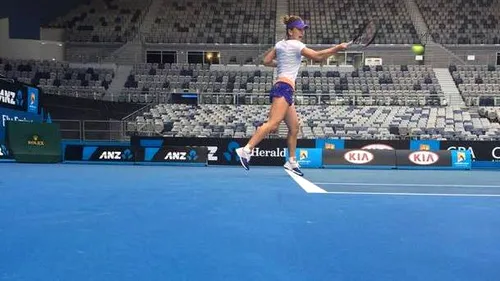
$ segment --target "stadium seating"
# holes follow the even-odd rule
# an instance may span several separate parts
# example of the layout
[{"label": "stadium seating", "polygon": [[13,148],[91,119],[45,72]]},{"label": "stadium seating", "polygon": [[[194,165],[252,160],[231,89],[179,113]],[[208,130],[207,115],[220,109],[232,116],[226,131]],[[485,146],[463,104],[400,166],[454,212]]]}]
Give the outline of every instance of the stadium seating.
[{"label": "stadium seating", "polygon": [[[318,106],[309,105],[296,107],[301,125],[299,138],[308,138],[381,139],[395,139],[415,137],[423,139],[458,139],[469,140],[500,139],[500,124],[493,122],[476,112],[450,107],[410,107],[404,106],[386,107],[364,106]],[[130,122],[128,128],[136,133],[152,133],[166,136],[189,137],[249,137],[254,133],[256,128],[266,121],[269,105],[195,105],[173,104],[161,104]]]},{"label": "stadium seating", "polygon": [[90,98],[95,99],[101,99],[105,94],[114,76],[114,71],[111,69],[85,68],[72,68],[67,62],[23,60],[18,60],[2,59],[0,66],[0,73],[9,78],[22,82],[35,85],[41,88],[45,93],[50,94],[66,95]]},{"label": "stadium seating", "polygon": [[[396,105],[440,105],[444,103],[442,90],[431,67],[427,66],[409,65],[384,65],[382,66],[364,66],[361,70],[345,71],[338,71],[336,68],[320,70],[311,70],[304,68],[300,71],[296,83],[297,94],[316,95],[322,99],[322,103],[333,104]],[[309,99],[309,103],[315,104],[315,98]]]},{"label": "stadium seating", "polygon": [[[127,80],[123,94],[127,95],[140,93],[145,94],[150,94],[170,92],[182,92],[186,91],[204,93],[262,93],[267,92],[271,88],[273,80],[273,73],[270,68],[260,67],[251,67],[251,71],[240,67],[229,67],[223,70],[210,70],[210,66],[198,64],[149,64],[136,64]],[[212,103],[212,98],[207,96],[205,102]]]},{"label": "stadium seating", "polygon": [[221,44],[236,43],[261,44],[273,44],[276,16],[276,0],[250,0],[242,1],[208,0],[185,1],[163,0],[161,7],[156,13],[152,27],[145,34],[146,42],[153,43],[217,43]]},{"label": "stadium seating", "polygon": [[[318,104],[347,105],[352,104],[377,105],[439,105],[444,104],[444,96],[439,84],[431,67],[414,65],[386,65],[373,67],[366,66],[358,71],[347,67],[301,67],[296,83],[297,104]],[[173,64],[136,64],[125,85],[124,95],[137,94],[148,94],[185,91],[202,93],[200,103],[209,104],[268,104],[269,100],[266,96],[273,84],[274,79],[272,69],[264,67],[251,66],[243,67],[237,66],[213,67],[190,64],[179,65]]]},{"label": "stadium seating", "polygon": [[500,44],[500,28],[499,24],[500,16],[500,3],[497,1],[486,0],[482,1],[472,0],[419,0],[414,2],[416,2],[428,26],[434,40],[443,44]]},{"label": "stadium seating", "polygon": [[449,69],[458,88],[467,105],[470,106],[500,106],[500,68],[490,65],[461,65],[455,66],[451,65]]},{"label": "stadium seating", "polygon": [[290,0],[290,13],[295,14],[300,16],[310,23],[310,31],[306,32],[305,42],[309,44],[336,44],[349,41],[356,35],[368,19],[375,18],[380,24],[380,29],[374,41],[377,44],[410,44],[420,42],[405,5],[404,1],[394,0],[294,0]]},{"label": "stadium seating", "polygon": [[52,27],[67,28],[67,41],[78,42],[125,42],[131,39],[137,33],[141,21],[145,14],[146,9],[151,1],[117,0],[92,0],[84,4],[79,6],[66,15],[55,20],[48,25]]}]

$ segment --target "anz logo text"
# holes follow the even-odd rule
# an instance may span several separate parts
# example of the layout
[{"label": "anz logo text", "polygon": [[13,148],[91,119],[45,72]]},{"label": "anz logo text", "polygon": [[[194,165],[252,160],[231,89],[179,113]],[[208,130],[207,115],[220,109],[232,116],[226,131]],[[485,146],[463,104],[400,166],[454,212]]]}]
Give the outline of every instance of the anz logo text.
[{"label": "anz logo text", "polygon": [[16,93],[10,91],[4,90],[0,90],[0,102],[3,103],[12,105],[16,105],[16,99],[15,101],[16,95]]},{"label": "anz logo text", "polygon": [[130,150],[128,149],[124,150],[126,151],[103,151],[99,157],[100,160],[128,160],[132,159],[132,155],[133,156]]},{"label": "anz logo text", "polygon": [[187,159],[187,153],[185,152],[168,152],[165,157],[164,159],[167,160],[182,160],[186,161]]}]

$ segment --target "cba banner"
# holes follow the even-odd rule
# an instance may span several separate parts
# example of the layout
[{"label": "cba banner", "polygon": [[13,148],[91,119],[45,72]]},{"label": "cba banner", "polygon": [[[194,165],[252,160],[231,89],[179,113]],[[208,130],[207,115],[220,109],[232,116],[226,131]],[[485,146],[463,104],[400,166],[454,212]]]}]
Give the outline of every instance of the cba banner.
[{"label": "cba banner", "polygon": [[442,150],[447,150],[468,151],[471,155],[473,161],[500,162],[500,142],[488,141],[441,141],[440,145]]},{"label": "cba banner", "polygon": [[198,147],[176,146],[168,146],[159,148],[155,147],[147,147],[140,150],[144,152],[144,157],[138,157],[144,159],[145,162],[159,162],[176,163],[189,164],[193,163],[203,164],[207,164],[208,156],[208,149],[205,147]]}]

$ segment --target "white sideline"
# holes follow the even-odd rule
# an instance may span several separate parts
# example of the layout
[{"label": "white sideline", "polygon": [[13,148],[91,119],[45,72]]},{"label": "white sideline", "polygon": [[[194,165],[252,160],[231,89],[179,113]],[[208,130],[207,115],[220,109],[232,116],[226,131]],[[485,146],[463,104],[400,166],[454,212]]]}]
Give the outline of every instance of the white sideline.
[{"label": "white sideline", "polygon": [[396,186],[419,187],[453,187],[476,188],[500,188],[500,185],[477,185],[471,184],[473,185],[453,184],[420,184],[414,183],[416,184],[410,183],[374,183],[354,182],[320,182],[315,184],[328,185],[339,185],[348,186],[352,185],[357,186]]},{"label": "white sideline", "polygon": [[[500,197],[500,194],[491,194],[469,193],[471,194],[463,193],[427,193],[405,192],[353,192],[345,191],[347,192],[335,191],[326,191],[303,177],[297,175],[290,171],[286,171],[299,186],[308,193],[338,194],[343,195],[374,195],[407,196],[430,196],[453,197]],[[373,183],[342,183],[338,182],[336,183],[319,183],[317,184],[332,185],[346,185],[369,186],[407,186],[430,187],[487,187],[500,188],[500,186],[492,185],[461,185],[439,184],[395,184]]]},{"label": "white sideline", "polygon": [[287,170],[285,170],[295,181],[298,185],[308,193],[329,193],[316,185],[312,183],[303,177],[300,176],[295,174],[294,173]]}]

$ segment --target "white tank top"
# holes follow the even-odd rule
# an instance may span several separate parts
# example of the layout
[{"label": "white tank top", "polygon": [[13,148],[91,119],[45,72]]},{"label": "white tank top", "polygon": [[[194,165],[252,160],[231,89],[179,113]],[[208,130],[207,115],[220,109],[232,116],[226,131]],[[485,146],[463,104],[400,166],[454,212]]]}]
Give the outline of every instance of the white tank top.
[{"label": "white tank top", "polygon": [[275,47],[276,51],[277,69],[277,80],[288,81],[293,83],[292,87],[294,87],[296,78],[301,64],[302,57],[301,52],[305,45],[305,44],[297,40],[283,40],[276,43]]}]

